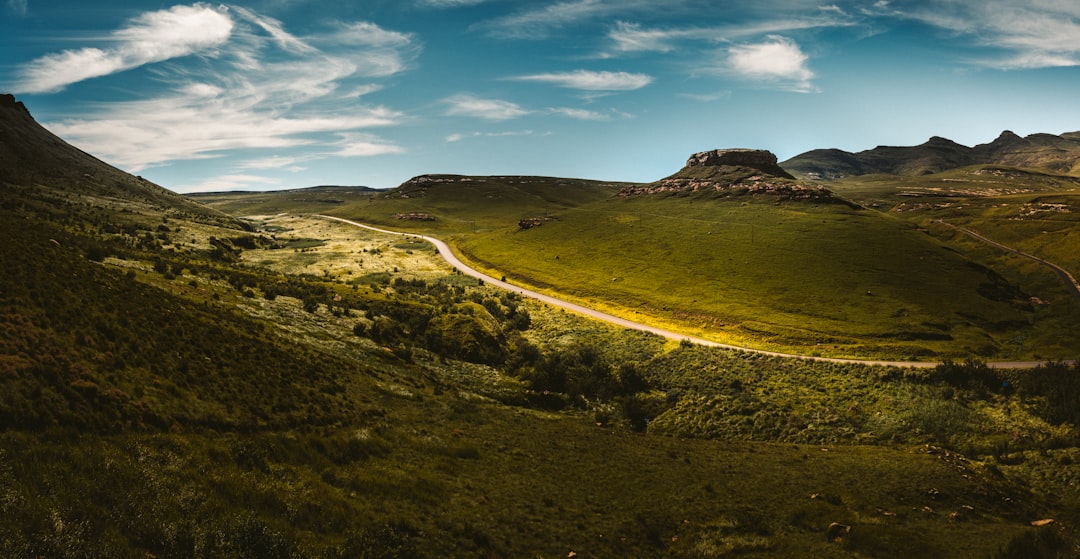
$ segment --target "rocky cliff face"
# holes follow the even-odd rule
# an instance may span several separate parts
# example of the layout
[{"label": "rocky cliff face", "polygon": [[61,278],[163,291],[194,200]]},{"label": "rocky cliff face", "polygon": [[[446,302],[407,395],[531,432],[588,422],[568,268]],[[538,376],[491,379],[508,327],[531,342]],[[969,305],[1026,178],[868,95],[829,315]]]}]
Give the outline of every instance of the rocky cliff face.
[{"label": "rocky cliff face", "polygon": [[687,161],[685,168],[715,166],[739,166],[753,168],[774,176],[791,179],[795,178],[785,171],[778,165],[777,158],[772,152],[766,150],[748,149],[718,149],[693,154]]},{"label": "rocky cliff face", "polygon": [[744,196],[779,201],[800,201],[818,203],[849,203],[835,196],[826,188],[796,180],[778,165],[776,156],[769,151],[752,149],[719,149],[692,154],[680,171],[668,177],[652,183],[624,188],[620,192],[620,196],[625,197],[641,195],[670,195],[721,198]]}]

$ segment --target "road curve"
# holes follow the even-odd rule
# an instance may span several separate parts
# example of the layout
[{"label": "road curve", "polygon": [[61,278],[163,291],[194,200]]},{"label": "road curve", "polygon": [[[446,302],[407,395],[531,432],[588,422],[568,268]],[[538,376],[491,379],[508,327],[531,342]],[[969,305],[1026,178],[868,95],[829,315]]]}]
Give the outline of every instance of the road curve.
[{"label": "road curve", "polygon": [[[632,321],[566,301],[502,281],[482,273],[461,262],[445,242],[433,237],[411,233],[388,230],[337,217],[325,215],[315,216],[386,234],[421,238],[433,244],[444,259],[452,266],[463,273],[494,286],[605,322],[632,329],[647,332],[677,341],[686,341],[703,346],[720,348],[776,357],[845,364],[854,364],[876,366],[889,366],[907,368],[931,368],[937,366],[937,362],[889,361],[831,358],[781,353],[720,343],[675,332]],[[1036,361],[1000,362],[987,363],[989,367],[1015,369],[1033,368],[1044,363]]]},{"label": "road curve", "polygon": [[1075,297],[1080,301],[1080,285],[1072,274],[1063,268],[1054,263],[1042,258],[1019,250],[1008,246],[988,238],[970,229],[950,224],[939,218],[937,222],[953,229],[964,233],[986,244],[1029,259],[1048,267],[1054,271],[1062,280]]}]

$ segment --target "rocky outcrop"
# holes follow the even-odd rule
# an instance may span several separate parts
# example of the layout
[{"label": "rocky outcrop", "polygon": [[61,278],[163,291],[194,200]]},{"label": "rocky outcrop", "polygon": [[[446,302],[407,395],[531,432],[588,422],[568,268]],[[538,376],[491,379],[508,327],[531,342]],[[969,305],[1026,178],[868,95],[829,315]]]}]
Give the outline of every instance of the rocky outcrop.
[{"label": "rocky outcrop", "polygon": [[548,216],[542,217],[532,217],[519,220],[518,227],[519,225],[519,230],[525,230],[540,226],[547,222],[556,220],[555,218]]},{"label": "rocky outcrop", "polygon": [[819,185],[799,181],[778,166],[776,156],[769,151],[752,149],[721,149],[694,153],[680,171],[668,177],[652,183],[623,188],[618,195],[622,197],[645,195],[669,195],[714,198],[746,197],[767,199],[771,201],[793,201],[817,203],[833,203],[852,204],[837,197],[829,190]]},{"label": "rocky outcrop", "polygon": [[740,149],[721,149],[695,153],[687,160],[685,168],[704,166],[739,166],[752,168],[777,177],[793,179],[791,175],[778,165],[777,158],[772,152],[765,150],[738,148]]}]

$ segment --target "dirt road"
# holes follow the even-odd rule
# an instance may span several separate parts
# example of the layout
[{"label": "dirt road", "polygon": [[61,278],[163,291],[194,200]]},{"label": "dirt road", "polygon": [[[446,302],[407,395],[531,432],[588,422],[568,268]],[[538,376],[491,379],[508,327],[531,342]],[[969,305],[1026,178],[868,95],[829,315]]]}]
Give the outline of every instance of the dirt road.
[{"label": "dirt road", "polygon": [[[774,352],[719,343],[639,323],[605,313],[508,283],[479,272],[460,261],[445,242],[432,237],[383,229],[338,217],[319,215],[319,217],[386,234],[421,238],[433,244],[441,255],[449,264],[463,273],[481,280],[486,284],[494,286],[599,320],[628,328],[647,332],[677,341],[686,341],[704,346],[721,348],[777,357],[837,363],[916,368],[929,368],[937,366],[936,362],[883,361],[817,357]],[[1032,368],[1043,363],[1034,361],[1002,362],[988,363],[989,366],[997,368]]]},{"label": "dirt road", "polygon": [[970,229],[953,225],[939,219],[937,222],[953,229],[964,233],[986,244],[1026,258],[1032,260],[1050,268],[1059,276],[1076,298],[1080,301],[1080,285],[1072,274],[1060,266],[1042,258],[1021,251],[988,238]]}]

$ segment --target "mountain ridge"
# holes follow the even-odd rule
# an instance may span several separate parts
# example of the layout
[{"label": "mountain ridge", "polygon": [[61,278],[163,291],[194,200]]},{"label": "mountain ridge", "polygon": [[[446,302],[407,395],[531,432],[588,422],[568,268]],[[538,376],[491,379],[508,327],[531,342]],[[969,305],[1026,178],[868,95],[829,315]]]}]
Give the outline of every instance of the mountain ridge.
[{"label": "mountain ridge", "polygon": [[956,168],[978,165],[999,165],[1045,169],[1059,174],[1080,175],[1080,132],[1065,133],[1060,135],[1037,133],[1022,137],[1006,129],[994,141],[969,147],[939,136],[933,136],[922,144],[915,146],[881,146],[858,152],[849,152],[835,148],[825,148],[806,151],[779,164],[797,177],[813,180],[833,180],[851,176],[874,174],[886,174],[908,176],[926,175]]}]

